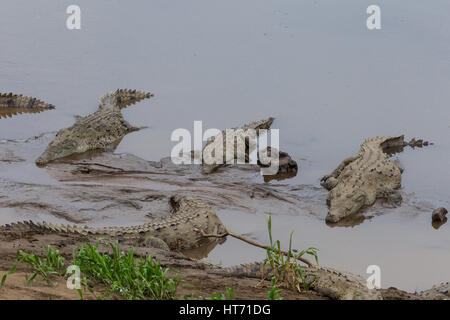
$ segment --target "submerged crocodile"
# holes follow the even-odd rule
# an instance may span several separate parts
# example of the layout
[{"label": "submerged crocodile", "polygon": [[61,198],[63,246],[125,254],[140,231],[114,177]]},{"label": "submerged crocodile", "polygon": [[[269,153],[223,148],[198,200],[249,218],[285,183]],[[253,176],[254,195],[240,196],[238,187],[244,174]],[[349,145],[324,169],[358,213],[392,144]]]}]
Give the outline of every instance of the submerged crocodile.
[{"label": "submerged crocodile", "polygon": [[[302,273],[309,288],[319,293],[332,299],[341,300],[377,300],[382,299],[381,293],[376,290],[368,288],[364,279],[350,273],[339,271],[335,269],[316,265],[312,265],[307,267],[302,267]],[[267,280],[271,280],[273,273],[270,266],[265,266],[260,262],[256,262],[227,268],[219,269],[212,269],[211,272],[219,275],[237,277],[263,278]]]},{"label": "submerged crocodile", "polygon": [[5,225],[0,228],[20,232],[35,232],[65,234],[73,234],[85,236],[87,240],[98,239],[113,240],[117,240],[121,243],[128,244],[135,246],[140,246],[183,251],[198,248],[211,243],[211,239],[203,237],[202,233],[211,233],[215,234],[225,232],[225,227],[210,206],[201,200],[195,198],[183,196],[174,196],[170,198],[170,204],[172,208],[172,213],[170,217],[158,218],[147,223],[136,226],[110,227],[98,228],[83,226],[56,225],[44,223],[35,223],[31,221],[27,221]]},{"label": "submerged crocodile", "polygon": [[10,93],[0,93],[0,118],[5,117],[10,117],[17,114],[28,113],[38,113],[56,108],[53,105],[46,103],[36,98]]},{"label": "submerged crocodile", "polygon": [[321,185],[330,191],[327,197],[327,202],[329,206],[329,211],[325,221],[330,222],[337,222],[342,219],[358,212],[365,207],[373,205],[377,198],[399,197],[399,193],[395,191],[401,187],[401,176],[403,169],[395,162],[389,159],[389,153],[407,145],[413,146],[417,141],[405,142],[403,135],[395,137],[379,137],[367,140],[362,144],[359,152],[356,156],[345,159],[331,174],[324,176],[321,180]]},{"label": "submerged crocodile", "polygon": [[153,96],[153,94],[134,90],[119,89],[113,93],[110,93],[100,98],[100,105],[96,112],[85,117],[80,118],[70,127],[59,131],[55,138],[40,157],[35,161],[39,165],[44,165],[51,161],[75,154],[97,149],[105,149],[118,142],[128,133],[139,130],[139,128],[134,127],[125,120],[121,112],[122,109],[139,101]]},{"label": "submerged crocodile", "polygon": [[[260,132],[260,130],[269,130],[275,118],[270,117],[270,118],[249,123],[237,128],[233,128],[235,134],[226,134],[227,130],[224,130],[215,136],[208,139],[202,151],[203,156],[202,173],[211,173],[224,164],[233,163],[236,158],[240,163],[244,163],[248,162],[248,157],[255,149],[257,146],[249,141],[256,139]],[[237,151],[241,146],[245,148],[245,153],[239,156],[246,157],[244,158],[237,159]],[[222,161],[215,158],[221,158],[220,153],[222,153],[223,157]],[[227,148],[227,146],[232,146],[235,148]],[[220,154],[216,156],[216,151]],[[235,142],[235,136],[237,142]]]}]

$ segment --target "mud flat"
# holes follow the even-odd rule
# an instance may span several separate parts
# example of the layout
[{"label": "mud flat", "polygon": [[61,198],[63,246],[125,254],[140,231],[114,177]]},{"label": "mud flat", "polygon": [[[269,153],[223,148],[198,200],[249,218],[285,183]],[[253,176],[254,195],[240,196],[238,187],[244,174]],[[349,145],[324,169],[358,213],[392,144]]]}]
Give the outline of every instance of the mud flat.
[{"label": "mud flat", "polygon": [[[202,175],[200,166],[175,166],[167,158],[157,162],[147,161],[129,154],[94,153],[54,162],[42,169],[53,179],[52,183],[44,182],[33,183],[1,178],[0,208],[15,210],[23,215],[5,222],[31,219],[37,222],[44,217],[47,222],[56,222],[96,225],[109,224],[134,225],[170,215],[169,199],[176,195],[195,196],[210,204],[215,210],[232,208],[239,211],[254,212],[263,206],[275,212],[281,208],[294,210],[306,204],[298,191],[255,182],[255,177],[260,174],[257,166],[228,167],[212,175]],[[233,288],[237,299],[265,299],[270,286],[268,281],[260,283],[261,279],[242,276],[225,276],[215,273],[208,264],[200,260],[208,255],[218,243],[181,253],[134,245],[136,254],[154,254],[164,267],[172,267],[181,272],[183,281],[177,293],[180,298],[193,294],[197,297],[208,297],[214,292],[224,292],[226,288]],[[18,249],[42,256],[47,245],[57,248],[69,259],[73,249],[80,242],[96,240],[87,238],[83,235],[50,233],[33,230],[29,232],[18,232],[3,230],[0,234],[0,270],[7,270],[12,266]],[[25,288],[20,281],[26,269],[19,269],[20,273],[12,276],[0,293],[0,298],[63,299],[79,298],[74,292],[69,292],[61,281],[55,288],[38,285]],[[283,299],[330,299],[329,295],[314,291],[297,292],[283,288],[282,295]],[[380,291],[380,297],[390,299],[420,299],[421,296],[390,288]],[[20,152],[20,142],[18,149],[12,148],[11,153]],[[101,291],[103,287],[99,286],[93,289]],[[123,249],[131,248],[124,244]],[[35,142],[43,137],[36,137]],[[33,139],[22,143],[30,143]]]},{"label": "mud flat", "polygon": [[[192,260],[179,253],[144,247],[134,247],[136,254],[153,254],[156,259],[160,260],[163,267],[172,267],[181,273],[183,280],[178,288],[177,293],[178,298],[183,299],[184,295],[198,297],[210,297],[214,292],[221,293],[225,292],[226,288],[234,288],[235,299],[267,299],[267,292],[271,286],[267,280],[261,283],[261,279],[223,276],[210,272],[208,265]],[[50,244],[69,260],[72,255],[72,250],[81,239],[76,236],[65,236],[34,233],[32,236],[19,237],[13,234],[2,232],[0,236],[0,276],[10,269],[16,257],[16,253],[19,248],[27,252],[42,255],[46,246]],[[65,281],[54,279],[57,284],[54,288],[45,284],[34,283],[28,287],[24,286],[27,269],[19,264],[18,272],[8,276],[4,286],[0,291],[0,299],[80,299],[76,291],[67,289]],[[282,291],[282,297],[286,299],[328,299],[323,296],[312,291],[300,293],[287,289]],[[104,288],[101,284],[93,287],[95,293],[101,293]],[[85,298],[93,298],[92,295],[87,294]],[[120,246],[126,251],[127,246]]]}]

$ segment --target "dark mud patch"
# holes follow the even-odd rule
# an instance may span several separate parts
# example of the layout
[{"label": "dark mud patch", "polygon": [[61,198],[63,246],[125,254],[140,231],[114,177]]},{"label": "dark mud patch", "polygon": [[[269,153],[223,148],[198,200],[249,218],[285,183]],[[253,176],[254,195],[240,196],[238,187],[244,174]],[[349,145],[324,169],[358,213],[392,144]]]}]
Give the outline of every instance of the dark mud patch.
[{"label": "dark mud patch", "polygon": [[96,225],[117,223],[131,225],[141,223],[150,218],[165,216],[170,212],[167,206],[168,198],[176,194],[195,196],[208,202],[217,210],[238,210],[253,213],[263,210],[273,212],[288,211],[292,212],[305,205],[304,199],[294,192],[289,192],[283,184],[265,184],[257,166],[231,167],[211,175],[202,175],[200,166],[175,166],[167,159],[163,159],[159,162],[148,161],[129,154],[93,153],[82,159],[70,160],[66,159],[51,163],[43,169],[54,179],[55,183],[26,183],[7,180],[2,181],[1,193],[6,198],[0,198],[0,207],[17,209],[21,212],[18,217],[35,213],[52,216],[57,220],[65,220],[72,223],[86,223]]}]

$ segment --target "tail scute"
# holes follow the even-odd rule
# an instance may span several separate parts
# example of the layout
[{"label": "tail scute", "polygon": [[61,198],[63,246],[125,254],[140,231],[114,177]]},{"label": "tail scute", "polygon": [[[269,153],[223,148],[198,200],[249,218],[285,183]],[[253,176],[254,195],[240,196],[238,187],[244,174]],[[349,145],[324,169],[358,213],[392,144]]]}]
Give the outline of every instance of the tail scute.
[{"label": "tail scute", "polygon": [[271,279],[272,269],[270,265],[265,265],[261,262],[256,262],[252,263],[248,263],[221,269],[212,269],[211,272],[217,274],[224,276],[241,277],[258,278],[262,278],[270,280]]},{"label": "tail scute", "polygon": [[68,225],[62,225],[47,223],[46,222],[40,223],[36,223],[30,220],[31,221],[26,221],[16,222],[9,224],[5,224],[7,225],[3,226],[10,230],[22,232],[31,231],[44,231],[58,233],[68,233],[86,235],[93,232],[89,228],[85,227],[72,226]]},{"label": "tail scute", "polygon": [[140,101],[154,96],[152,93],[135,90],[125,89],[117,89],[116,91],[108,94],[100,98],[100,108],[105,107],[109,105],[118,107],[119,109],[123,109]]},{"label": "tail scute", "polygon": [[0,93],[0,109],[38,109],[47,110],[54,109],[55,106],[42,101],[36,98],[10,93]]}]

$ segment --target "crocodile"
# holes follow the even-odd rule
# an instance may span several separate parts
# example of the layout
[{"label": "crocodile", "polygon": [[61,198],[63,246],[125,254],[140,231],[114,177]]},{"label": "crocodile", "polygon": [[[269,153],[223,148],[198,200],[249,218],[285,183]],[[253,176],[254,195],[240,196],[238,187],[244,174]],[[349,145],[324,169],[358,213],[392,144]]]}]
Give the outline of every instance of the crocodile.
[{"label": "crocodile", "polygon": [[329,211],[325,221],[335,223],[342,219],[354,214],[358,212],[365,207],[373,205],[377,198],[387,198],[394,197],[398,198],[399,194],[396,190],[401,187],[401,176],[403,170],[399,164],[389,158],[389,154],[399,148],[402,148],[407,145],[413,145],[417,141],[405,142],[403,135],[394,137],[378,137],[365,140],[356,156],[345,159],[331,174],[324,176],[321,180],[321,185],[329,190],[327,198],[327,203],[329,206]]},{"label": "crocodile", "polygon": [[[301,267],[302,272],[309,289],[313,290],[331,299],[340,300],[382,300],[382,295],[377,289],[368,289],[366,282],[363,278],[350,273],[337,270],[332,268],[315,265]],[[263,262],[256,262],[225,268],[214,268],[209,272],[223,276],[257,278],[269,280],[273,277],[273,269],[268,265],[264,266]]]},{"label": "crocodile", "polygon": [[[245,156],[245,159],[238,159],[239,163],[247,163],[249,154],[250,154],[255,150],[256,146],[254,143],[250,143],[250,141],[256,139],[260,132],[259,130],[269,130],[274,120],[271,116],[270,118],[252,122],[244,125],[238,128],[233,128],[230,130],[235,130],[234,134],[226,134],[227,130],[224,130],[215,136],[208,139],[202,150],[203,159],[202,168],[202,172],[205,174],[211,173],[218,169],[222,165],[230,163],[234,163],[238,156],[236,151],[242,142],[245,144],[245,154],[239,156]],[[215,161],[215,152],[222,152],[223,156],[222,161]],[[226,148],[231,145],[235,148]],[[235,136],[237,142],[235,144]]]},{"label": "crocodile", "polygon": [[99,108],[96,112],[87,116],[78,118],[75,123],[71,127],[60,130],[53,141],[49,145],[42,155],[40,155],[36,161],[36,165],[45,165],[51,161],[69,156],[74,154],[83,153],[90,150],[105,149],[118,143],[128,133],[139,130],[139,128],[134,127],[124,119],[121,110],[126,107],[142,100],[153,96],[153,94],[134,90],[123,89],[119,89],[114,92],[107,94],[100,98]]},{"label": "crocodile", "polygon": [[432,287],[431,289],[419,292],[418,294],[425,299],[430,300],[449,300],[450,298],[450,282],[445,282],[447,283],[442,283],[438,285]]},{"label": "crocodile", "polygon": [[184,196],[172,196],[169,201],[173,213],[168,217],[154,219],[150,222],[135,226],[128,226],[108,227],[98,228],[86,226],[50,224],[44,222],[40,223],[29,221],[18,222],[5,225],[0,228],[1,229],[19,232],[30,232],[53,233],[64,235],[79,235],[89,241],[93,239],[117,240],[121,243],[136,246],[140,246],[179,251],[195,249],[210,244],[211,240],[203,236],[204,233],[223,233],[226,229],[211,207],[203,201],[196,198]]},{"label": "crocodile", "polygon": [[55,106],[42,101],[36,98],[25,96],[20,94],[6,93],[0,93],[0,118],[5,117],[10,117],[17,114],[28,113],[39,113],[44,111],[49,110],[55,109]]}]

